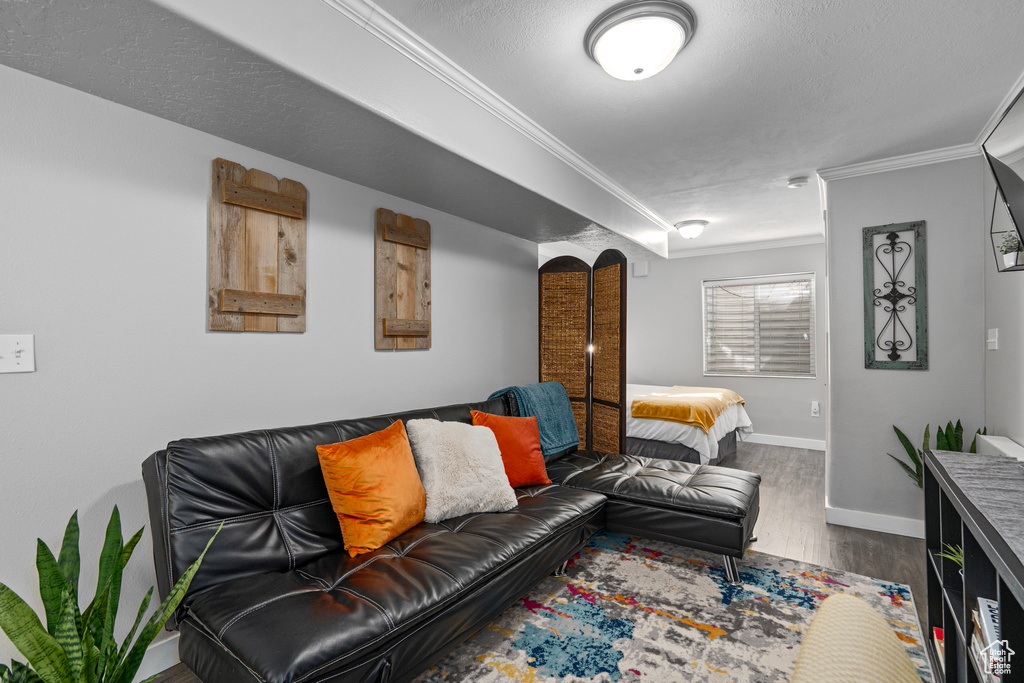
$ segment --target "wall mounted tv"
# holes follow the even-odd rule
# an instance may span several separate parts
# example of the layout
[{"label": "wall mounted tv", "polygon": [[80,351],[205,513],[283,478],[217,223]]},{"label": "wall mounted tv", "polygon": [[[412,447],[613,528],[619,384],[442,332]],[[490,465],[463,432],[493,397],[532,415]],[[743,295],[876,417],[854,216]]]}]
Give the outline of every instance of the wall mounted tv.
[{"label": "wall mounted tv", "polygon": [[[1010,106],[999,123],[982,146],[998,186],[995,209],[996,213],[993,217],[993,226],[999,225],[1002,210],[999,205],[1004,206],[1012,225],[1001,229],[1007,232],[1014,228],[1019,238],[1024,228],[1024,97],[1020,94]],[[995,240],[996,227],[992,228],[993,236]]]}]

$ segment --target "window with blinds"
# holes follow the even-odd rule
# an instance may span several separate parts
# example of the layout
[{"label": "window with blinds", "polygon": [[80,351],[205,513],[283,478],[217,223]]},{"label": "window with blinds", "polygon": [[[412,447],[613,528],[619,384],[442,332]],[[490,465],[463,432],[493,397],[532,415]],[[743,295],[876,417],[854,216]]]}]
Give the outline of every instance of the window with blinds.
[{"label": "window with blinds", "polygon": [[801,273],[775,276],[704,281],[704,375],[725,375],[815,377],[814,338],[814,273]]}]

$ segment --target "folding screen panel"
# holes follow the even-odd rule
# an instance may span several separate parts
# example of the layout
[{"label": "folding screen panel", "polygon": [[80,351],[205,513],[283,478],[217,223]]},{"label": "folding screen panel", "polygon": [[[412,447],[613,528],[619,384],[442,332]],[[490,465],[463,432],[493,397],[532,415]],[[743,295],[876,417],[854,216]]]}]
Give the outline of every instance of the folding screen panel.
[{"label": "folding screen panel", "polygon": [[587,349],[590,343],[591,313],[590,282],[591,268],[580,259],[566,256],[553,259],[544,264],[539,270],[539,326],[540,382],[557,381],[564,386],[569,396],[579,436],[581,450],[590,450],[590,367]]},{"label": "folding screen panel", "polygon": [[592,450],[605,453],[625,453],[626,399],[625,391],[626,311],[626,258],[619,250],[609,249],[601,253],[593,265],[592,278],[592,399],[591,416]]}]

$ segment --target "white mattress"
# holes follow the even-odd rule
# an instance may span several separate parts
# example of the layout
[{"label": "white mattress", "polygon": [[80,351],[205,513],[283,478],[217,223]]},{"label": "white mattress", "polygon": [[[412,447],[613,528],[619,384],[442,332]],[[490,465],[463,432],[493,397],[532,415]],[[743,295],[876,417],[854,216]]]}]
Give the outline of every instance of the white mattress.
[{"label": "white mattress", "polygon": [[631,417],[631,405],[635,397],[666,390],[672,388],[665,386],[626,384],[627,408],[626,431],[627,437],[647,439],[681,444],[699,452],[702,465],[707,463],[718,456],[718,441],[731,431],[737,430],[737,438],[741,440],[753,432],[751,420],[741,404],[730,405],[719,417],[707,434],[699,427],[663,420],[637,418]]}]

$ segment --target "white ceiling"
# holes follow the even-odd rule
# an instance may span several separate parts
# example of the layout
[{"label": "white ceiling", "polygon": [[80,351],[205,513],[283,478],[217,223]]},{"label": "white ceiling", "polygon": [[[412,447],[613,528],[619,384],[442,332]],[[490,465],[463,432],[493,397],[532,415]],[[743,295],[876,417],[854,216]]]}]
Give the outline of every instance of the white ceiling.
[{"label": "white ceiling", "polygon": [[[820,195],[812,176],[818,170],[976,142],[1024,72],[1024,4],[1019,0],[727,0],[690,0],[698,24],[693,40],[664,72],[643,82],[614,81],[583,53],[585,28],[615,0],[376,0],[376,4],[672,223],[698,217],[712,222],[702,237],[687,241],[670,232],[669,251],[700,250],[744,242],[811,239],[822,234]],[[787,177],[811,174],[813,182],[798,191],[785,188]]]}]

